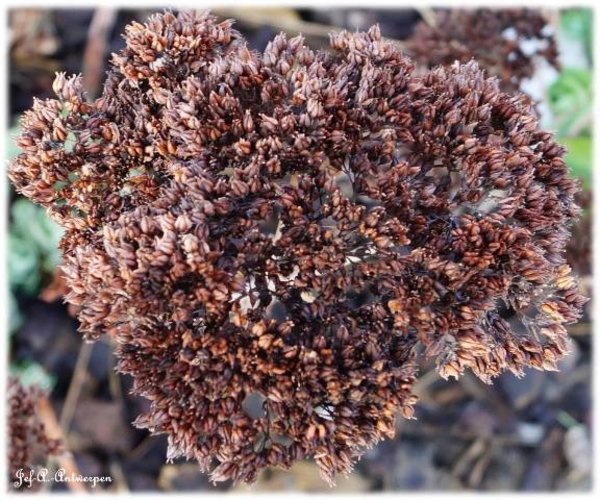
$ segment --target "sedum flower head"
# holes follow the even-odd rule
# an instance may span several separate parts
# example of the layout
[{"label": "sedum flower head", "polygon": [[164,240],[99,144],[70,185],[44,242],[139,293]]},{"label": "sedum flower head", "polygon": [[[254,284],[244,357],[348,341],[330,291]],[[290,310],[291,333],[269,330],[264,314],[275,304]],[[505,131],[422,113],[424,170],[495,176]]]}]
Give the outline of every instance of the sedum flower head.
[{"label": "sedum flower head", "polygon": [[80,306],[81,330],[91,339],[108,332],[116,337],[120,371],[134,376],[134,391],[151,400],[151,408],[136,424],[169,436],[168,456],[195,459],[215,480],[253,481],[264,466],[288,467],[304,457],[314,457],[326,481],[349,472],[357,457],[385,436],[393,436],[396,413],[411,417],[416,397],[412,394],[417,354],[435,357],[442,376],[458,376],[468,368],[486,382],[506,369],[521,375],[525,366],[551,370],[567,350],[566,324],[577,320],[583,300],[563,256],[569,225],[579,211],[572,198],[578,189],[562,159],[564,152],[549,133],[540,130],[527,98],[500,93],[496,79],[486,79],[475,63],[434,69],[421,77],[413,75],[413,62],[382,38],[376,26],[365,33],[331,34],[331,51],[312,51],[300,37],[277,36],[261,54],[249,50],[241,34],[209,14],[167,12],[126,28],[126,48],[114,56],[101,98],[88,103],[78,77],[58,76],[54,87],[59,99],[36,103],[23,119],[22,153],[11,165],[10,176],[19,191],[43,206],[67,230],[62,242],[70,302]]},{"label": "sedum flower head", "polygon": [[512,93],[518,91],[523,80],[531,78],[542,60],[548,65],[559,70],[558,51],[552,33],[552,29],[540,11],[535,9],[495,9],[480,8],[476,9],[436,9],[435,16],[429,24],[422,21],[416,27],[414,33],[407,42],[407,49],[418,63],[430,68],[442,64],[448,65],[457,60],[465,64],[474,57],[482,69],[486,70],[488,74],[499,76],[501,90]]},{"label": "sedum flower head", "polygon": [[[38,386],[24,386],[18,378],[12,377],[8,380],[7,397],[8,409],[7,416],[8,437],[7,450],[7,460],[9,464],[8,478],[12,483],[13,489],[25,488],[23,484],[23,474],[28,475],[31,471],[35,471],[37,467],[45,464],[49,456],[61,455],[66,452],[62,440],[49,438],[46,431],[46,427],[42,421],[37,406],[44,393]],[[39,483],[33,486],[38,489]]]}]

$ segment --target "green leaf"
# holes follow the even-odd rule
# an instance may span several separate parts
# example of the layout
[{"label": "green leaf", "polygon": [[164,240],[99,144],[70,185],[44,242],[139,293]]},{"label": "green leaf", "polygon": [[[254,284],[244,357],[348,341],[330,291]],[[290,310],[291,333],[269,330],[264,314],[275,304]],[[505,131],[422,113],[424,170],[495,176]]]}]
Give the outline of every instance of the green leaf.
[{"label": "green leaf", "polygon": [[17,146],[15,140],[18,135],[20,135],[21,131],[19,126],[14,126],[8,129],[7,135],[5,139],[6,142],[5,147],[6,155],[6,159],[10,161],[20,154],[21,150]]},{"label": "green leaf", "polygon": [[584,47],[588,61],[592,62],[592,53],[593,13],[592,9],[582,8],[577,8],[573,9],[568,9],[561,11],[560,20],[560,30],[565,36],[571,39],[576,40],[581,43]]},{"label": "green leaf", "polygon": [[20,381],[23,386],[27,387],[35,385],[44,391],[51,391],[57,380],[51,375],[40,365],[34,362],[27,361],[17,364],[12,364],[10,368],[10,372],[12,376],[16,376]]},{"label": "green leaf", "polygon": [[42,260],[42,265],[44,270],[51,273],[61,260],[58,244],[63,233],[62,229],[47,216],[42,208],[37,206],[25,199],[18,199],[13,204],[11,210],[12,219],[11,232],[23,239],[34,244],[36,247]]},{"label": "green leaf", "polygon": [[40,247],[42,255],[42,266],[45,271],[49,273],[53,273],[55,268],[62,262],[61,253],[58,247],[63,233],[63,229],[47,216],[44,210],[39,209],[37,215],[37,223],[41,233],[45,234],[48,237],[44,240],[45,245]]},{"label": "green leaf", "polygon": [[584,187],[591,188],[592,182],[592,141],[590,137],[566,137],[558,139],[558,142],[567,148],[567,153],[565,156],[565,160],[571,171],[572,175],[581,179]]},{"label": "green leaf", "polygon": [[15,234],[9,232],[8,251],[8,267],[9,283],[12,290],[21,290],[29,295],[33,295],[37,293],[40,285],[39,253],[37,248],[32,242],[22,238]]},{"label": "green leaf", "polygon": [[560,77],[548,88],[548,99],[555,118],[554,126],[557,130],[557,135],[571,137],[582,134],[590,134],[593,111],[591,104],[593,100],[592,83],[593,79],[591,71],[584,69],[567,68],[561,72]]},{"label": "green leaf", "polygon": [[18,306],[18,303],[11,290],[8,294],[9,316],[9,330],[11,334],[16,332],[22,325],[24,321],[23,315],[21,313]]}]

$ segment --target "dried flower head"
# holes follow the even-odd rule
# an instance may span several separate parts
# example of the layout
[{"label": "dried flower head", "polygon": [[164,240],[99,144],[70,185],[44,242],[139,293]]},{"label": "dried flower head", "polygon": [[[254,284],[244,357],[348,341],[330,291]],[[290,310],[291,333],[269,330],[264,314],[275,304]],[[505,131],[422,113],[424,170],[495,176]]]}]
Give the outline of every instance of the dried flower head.
[{"label": "dried flower head", "polygon": [[571,229],[571,238],[567,241],[565,254],[567,262],[578,276],[592,276],[592,268],[591,264],[593,259],[592,252],[592,226],[593,196],[590,189],[586,188],[579,192],[575,198],[576,203],[580,206],[583,212],[577,222]]},{"label": "dried flower head", "polygon": [[45,464],[48,456],[61,454],[65,451],[61,439],[52,439],[47,436],[45,428],[38,414],[37,407],[37,402],[43,392],[35,386],[26,387],[16,378],[10,378],[8,385],[8,447],[9,483],[17,485],[22,484],[18,476],[19,471],[26,474],[37,467]]},{"label": "dried flower head", "polygon": [[413,75],[413,63],[381,36],[376,26],[365,33],[331,34],[331,52],[311,51],[300,37],[277,36],[261,54],[250,51],[230,21],[220,22],[210,14],[166,13],[127,27],[126,48],[114,57],[101,98],[87,102],[79,78],[59,75],[54,86],[59,99],[36,103],[26,115],[18,143],[24,152],[11,164],[10,177],[20,191],[43,206],[67,230],[62,244],[70,302],[80,306],[81,330],[92,338],[108,332],[118,339],[119,371],[133,375],[135,392],[151,400],[151,409],[136,424],[169,436],[169,458],[192,457],[217,480],[253,481],[265,465],[287,466],[304,457],[314,457],[326,481],[348,471],[364,450],[394,432],[395,414],[412,415],[416,352],[437,358],[440,374],[457,376],[468,368],[486,381],[506,369],[521,375],[525,366],[551,370],[568,348],[564,324],[577,320],[583,300],[562,256],[570,223],[579,210],[572,200],[578,186],[567,175],[563,152],[548,132],[540,131],[527,99],[500,93],[496,79],[486,79],[475,63],[435,69],[420,77]]},{"label": "dried flower head", "polygon": [[440,65],[449,65],[457,61],[465,64],[473,58],[491,75],[499,76],[501,90],[511,93],[518,91],[522,80],[532,77],[536,68],[536,59],[541,58],[558,70],[559,65],[557,48],[549,25],[538,9],[492,9],[481,8],[477,9],[437,9],[433,25],[421,21],[415,29],[414,33],[407,42],[407,51],[415,58],[418,63],[430,68]]}]

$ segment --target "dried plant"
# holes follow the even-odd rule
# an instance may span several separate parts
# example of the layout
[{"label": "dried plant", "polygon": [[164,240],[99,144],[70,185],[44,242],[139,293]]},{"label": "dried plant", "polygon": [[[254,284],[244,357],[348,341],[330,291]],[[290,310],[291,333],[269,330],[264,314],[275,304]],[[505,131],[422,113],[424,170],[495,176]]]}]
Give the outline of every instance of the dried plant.
[{"label": "dried plant", "polygon": [[[42,394],[41,390],[35,386],[24,387],[17,378],[10,378],[8,385],[8,448],[9,480],[11,484],[26,484],[19,480],[19,474],[28,474],[37,467],[45,464],[48,456],[61,454],[65,451],[61,439],[52,439],[47,436],[45,427],[39,416],[36,404]],[[34,484],[39,487],[39,482]]]},{"label": "dried plant", "polygon": [[412,36],[407,42],[407,51],[415,58],[418,63],[430,68],[440,65],[449,65],[457,61],[465,63],[474,58],[482,69],[500,78],[500,90],[511,93],[518,91],[522,81],[533,76],[536,68],[536,58],[542,58],[554,68],[559,69],[557,48],[548,23],[539,10],[523,9],[480,9],[437,9],[433,25],[422,21],[417,26]]},{"label": "dried plant", "polygon": [[[571,229],[571,238],[566,242],[565,257],[567,262],[578,276],[592,276],[592,226],[593,196],[590,189],[586,188],[579,192],[575,198],[576,203],[581,207],[583,212],[577,222]],[[591,294],[591,283],[587,283],[587,286],[583,284],[585,295]]]},{"label": "dried plant", "polygon": [[539,130],[527,98],[500,93],[496,79],[486,79],[475,63],[435,69],[420,77],[413,75],[413,62],[381,38],[377,26],[364,33],[331,34],[331,53],[309,50],[300,37],[277,36],[261,54],[250,51],[230,21],[219,22],[211,14],[166,13],[126,28],[126,48],[114,57],[101,98],[88,103],[78,77],[58,76],[54,85],[59,100],[37,101],[24,118],[18,144],[24,151],[11,165],[10,176],[19,191],[43,206],[67,230],[62,242],[70,302],[80,306],[81,330],[90,338],[113,333],[118,343],[119,371],[133,375],[135,392],[151,400],[151,409],[136,424],[169,436],[168,457],[194,458],[215,480],[253,481],[264,466],[288,467],[302,457],[314,457],[326,481],[350,470],[355,459],[384,436],[393,436],[396,413],[411,417],[416,396],[411,393],[417,353],[436,358],[441,376],[457,376],[468,368],[486,382],[506,369],[520,375],[526,366],[551,370],[568,349],[564,324],[577,321],[583,301],[563,256],[569,226],[579,210],[572,199],[579,188],[567,175],[562,149],[550,133]]}]

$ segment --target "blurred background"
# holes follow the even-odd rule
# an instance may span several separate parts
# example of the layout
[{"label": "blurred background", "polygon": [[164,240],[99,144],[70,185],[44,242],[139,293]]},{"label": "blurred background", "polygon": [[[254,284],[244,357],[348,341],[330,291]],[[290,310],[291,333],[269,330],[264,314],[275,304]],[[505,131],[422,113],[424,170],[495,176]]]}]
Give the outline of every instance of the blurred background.
[{"label": "blurred background", "polygon": [[[327,491],[332,492],[469,490],[520,491],[579,491],[591,489],[591,301],[580,323],[571,326],[572,352],[561,364],[560,373],[529,371],[523,380],[506,373],[489,386],[468,375],[456,382],[445,382],[424,362],[416,388],[420,401],[416,407],[416,420],[398,420],[396,439],[384,441],[364,455],[349,478],[339,478],[333,491],[319,478],[316,466],[308,461],[296,464],[291,471],[266,470],[254,486],[211,485],[194,463],[166,463],[166,437],[152,437],[130,424],[146,405],[146,401],[129,395],[130,379],[115,373],[111,342],[107,337],[93,344],[84,344],[77,330],[76,312],[62,301],[66,290],[59,271],[60,257],[57,247],[62,232],[42,211],[9,188],[9,217],[8,254],[10,321],[10,370],[28,384],[36,384],[47,390],[51,417],[58,422],[77,471],[86,476],[112,476],[109,491]],[[455,10],[424,8],[399,10],[282,8],[278,9],[213,9],[219,17],[233,18],[253,49],[262,50],[277,32],[303,33],[312,48],[327,48],[330,31],[364,29],[379,22],[383,36],[393,40],[417,61],[417,71],[439,64],[477,59],[490,75],[497,75],[505,92],[525,92],[534,100],[544,128],[552,129],[568,151],[566,161],[584,188],[579,200],[583,210],[566,253],[570,264],[581,277],[585,295],[591,297],[590,222],[591,218],[592,40],[592,11],[588,9],[550,10]],[[4,131],[8,160],[20,153],[14,143],[21,113],[32,105],[34,97],[49,99],[55,72],[81,73],[91,98],[99,95],[110,54],[123,47],[123,27],[134,19],[143,22],[153,11],[141,9],[29,9],[9,10],[9,130]],[[45,483],[43,489],[68,490],[68,483]]]}]

